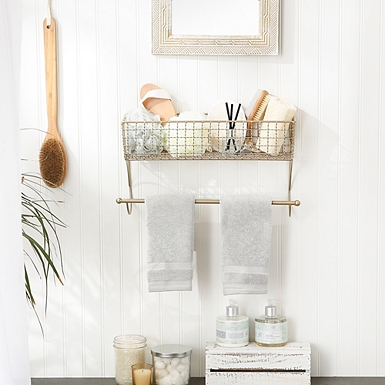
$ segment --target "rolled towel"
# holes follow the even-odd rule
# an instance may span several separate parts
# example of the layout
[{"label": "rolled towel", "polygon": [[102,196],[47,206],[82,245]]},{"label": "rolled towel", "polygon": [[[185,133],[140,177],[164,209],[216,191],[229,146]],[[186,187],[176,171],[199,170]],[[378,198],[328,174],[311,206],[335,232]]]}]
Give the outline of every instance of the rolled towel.
[{"label": "rolled towel", "polygon": [[200,156],[205,152],[209,143],[209,122],[205,122],[206,116],[202,113],[191,111],[180,112],[179,116],[170,118],[170,122],[166,124],[164,128],[166,133],[167,141],[167,150],[173,157]]},{"label": "rolled towel", "polygon": [[270,257],[272,228],[271,209],[271,197],[260,195],[247,195],[243,196],[229,196],[221,197],[220,209],[221,217],[223,284],[223,295],[238,294],[262,294],[267,293],[268,272]]},{"label": "rolled towel", "polygon": [[[295,106],[274,96],[270,96],[264,117],[264,121],[261,125],[257,142],[257,147],[259,150],[272,155],[278,155],[284,142],[290,123],[294,117],[296,110]],[[270,124],[266,122],[270,120]],[[279,124],[278,121],[282,121]]]},{"label": "rolled towel", "polygon": [[148,244],[148,286],[150,292],[177,291],[192,291],[192,263],[194,243],[194,209],[195,199],[193,195],[187,194],[169,194],[171,195],[152,196],[146,197],[146,213]]}]

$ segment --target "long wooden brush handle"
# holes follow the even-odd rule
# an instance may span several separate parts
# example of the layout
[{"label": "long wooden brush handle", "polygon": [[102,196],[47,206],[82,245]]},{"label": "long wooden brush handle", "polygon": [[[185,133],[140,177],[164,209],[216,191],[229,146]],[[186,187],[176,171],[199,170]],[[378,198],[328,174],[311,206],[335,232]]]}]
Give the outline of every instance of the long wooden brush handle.
[{"label": "long wooden brush handle", "polygon": [[48,127],[48,133],[56,136],[58,135],[57,126],[57,115],[58,111],[57,102],[57,68],[56,45],[56,21],[51,17],[51,22],[49,27],[47,27],[47,19],[45,19],[43,23],[44,31],[44,40],[45,62],[46,84],[46,99],[47,105]]}]

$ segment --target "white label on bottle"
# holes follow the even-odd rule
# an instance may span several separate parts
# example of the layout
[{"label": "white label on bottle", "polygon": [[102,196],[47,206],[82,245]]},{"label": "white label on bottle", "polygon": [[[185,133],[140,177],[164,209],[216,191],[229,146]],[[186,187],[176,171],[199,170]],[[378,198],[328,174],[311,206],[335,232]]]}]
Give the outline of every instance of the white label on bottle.
[{"label": "white label on bottle", "polygon": [[217,319],[216,326],[216,341],[220,343],[227,344],[247,344],[249,340],[249,336],[248,319],[243,322],[222,322]]},{"label": "white label on bottle", "polygon": [[260,343],[267,344],[278,344],[287,342],[287,322],[277,323],[269,323],[255,322],[255,341]]}]

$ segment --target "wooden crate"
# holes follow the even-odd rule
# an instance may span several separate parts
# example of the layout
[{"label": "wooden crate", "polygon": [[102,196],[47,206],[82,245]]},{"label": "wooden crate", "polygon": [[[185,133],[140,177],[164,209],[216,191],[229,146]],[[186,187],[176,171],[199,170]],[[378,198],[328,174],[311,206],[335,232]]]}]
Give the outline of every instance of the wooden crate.
[{"label": "wooden crate", "polygon": [[310,374],[311,362],[310,358],[311,354],[310,344],[301,342],[289,342],[285,347],[261,347],[253,343],[241,348],[229,348],[221,347],[213,343],[206,343],[206,364],[205,385],[310,385],[311,381]]}]

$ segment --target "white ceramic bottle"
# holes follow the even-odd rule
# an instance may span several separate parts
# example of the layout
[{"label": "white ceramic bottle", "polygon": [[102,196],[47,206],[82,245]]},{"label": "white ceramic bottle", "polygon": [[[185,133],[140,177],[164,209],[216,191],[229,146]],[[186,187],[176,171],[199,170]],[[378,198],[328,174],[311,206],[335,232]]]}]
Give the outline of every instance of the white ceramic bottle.
[{"label": "white ceramic bottle", "polygon": [[235,304],[231,304],[226,307],[226,316],[218,316],[216,320],[216,343],[221,346],[226,347],[240,347],[248,345],[249,341],[249,319],[247,316],[238,314],[238,306]]},{"label": "white ceramic bottle", "polygon": [[284,316],[279,316],[277,310],[276,302],[270,299],[267,306],[265,306],[265,315],[255,318],[255,340],[256,344],[266,347],[278,347],[286,345],[288,338],[287,324],[287,320]]}]

